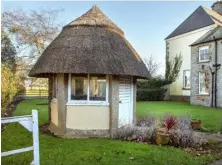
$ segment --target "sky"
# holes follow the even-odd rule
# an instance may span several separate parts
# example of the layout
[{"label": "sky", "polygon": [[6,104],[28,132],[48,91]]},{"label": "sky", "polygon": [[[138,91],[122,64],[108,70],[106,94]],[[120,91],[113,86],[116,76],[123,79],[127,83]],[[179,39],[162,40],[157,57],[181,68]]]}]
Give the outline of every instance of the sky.
[{"label": "sky", "polygon": [[115,24],[123,30],[127,39],[132,45],[140,55],[143,58],[147,58],[152,55],[156,61],[156,62],[161,64],[161,68],[158,70],[158,74],[164,74],[165,66],[165,38],[197,8],[201,5],[202,6],[210,8],[213,3],[213,1],[144,1],[121,1],[110,1],[102,2],[104,1],[81,1],[35,1],[2,1],[2,12],[7,10],[22,9],[25,11],[47,9],[64,9],[59,14],[55,22],[63,26],[80,16],[90,9],[93,5],[97,5]]}]

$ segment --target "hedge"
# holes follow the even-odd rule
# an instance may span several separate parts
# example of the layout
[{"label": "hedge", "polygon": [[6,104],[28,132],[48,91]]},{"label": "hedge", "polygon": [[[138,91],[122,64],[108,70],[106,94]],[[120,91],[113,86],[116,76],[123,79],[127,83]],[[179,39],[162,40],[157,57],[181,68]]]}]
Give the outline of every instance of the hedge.
[{"label": "hedge", "polygon": [[157,88],[153,89],[137,89],[137,101],[159,101],[163,100],[165,95],[166,89],[162,88]]}]

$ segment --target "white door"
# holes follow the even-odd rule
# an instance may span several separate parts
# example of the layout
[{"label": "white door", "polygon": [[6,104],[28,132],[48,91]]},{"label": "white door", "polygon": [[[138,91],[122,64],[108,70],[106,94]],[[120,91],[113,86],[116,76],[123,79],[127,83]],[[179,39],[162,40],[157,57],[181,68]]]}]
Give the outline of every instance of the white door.
[{"label": "white door", "polygon": [[132,94],[133,96],[132,89],[132,82],[131,77],[124,76],[121,76],[119,82],[120,83],[119,86],[119,127],[129,124],[132,124],[133,122],[133,118],[132,101]]}]

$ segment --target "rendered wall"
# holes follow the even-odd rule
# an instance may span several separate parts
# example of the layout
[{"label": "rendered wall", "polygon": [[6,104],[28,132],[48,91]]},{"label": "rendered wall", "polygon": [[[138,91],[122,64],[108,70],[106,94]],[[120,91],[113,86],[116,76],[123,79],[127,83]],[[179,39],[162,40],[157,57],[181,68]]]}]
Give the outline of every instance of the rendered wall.
[{"label": "rendered wall", "polygon": [[81,106],[73,105],[69,105],[67,106],[66,121],[66,128],[70,129],[89,130],[101,129],[106,130],[110,128],[109,123],[110,125],[110,110],[109,106],[99,106],[89,105],[84,106],[80,105]]},{"label": "rendered wall", "polygon": [[58,110],[57,99],[53,99],[57,101],[52,101],[51,104],[51,122],[56,126],[58,126]]},{"label": "rendered wall", "polygon": [[173,56],[181,54],[183,58],[183,62],[181,68],[180,74],[178,79],[173,83],[170,86],[170,95],[177,96],[190,96],[190,90],[184,90],[183,87],[183,70],[190,70],[191,68],[191,47],[189,46],[206,33],[214,27],[216,26],[214,25],[210,25],[212,26],[205,27],[191,32],[174,37],[167,40],[166,41],[166,54],[167,52],[170,56],[171,57],[175,57]]}]

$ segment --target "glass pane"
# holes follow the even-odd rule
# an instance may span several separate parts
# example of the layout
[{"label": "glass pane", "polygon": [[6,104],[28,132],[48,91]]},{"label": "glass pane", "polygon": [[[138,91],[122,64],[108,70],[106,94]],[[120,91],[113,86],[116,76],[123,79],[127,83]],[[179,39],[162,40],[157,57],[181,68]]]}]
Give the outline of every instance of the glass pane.
[{"label": "glass pane", "polygon": [[200,49],[199,53],[200,59],[200,61],[204,61],[209,60],[209,48],[205,47],[207,48],[202,49],[204,48]]},{"label": "glass pane", "polygon": [[98,101],[105,101],[106,99],[106,76],[90,76],[90,100],[93,101],[91,100]]},{"label": "glass pane", "polygon": [[199,73],[199,87],[200,89],[199,90],[200,94],[209,94],[209,74],[207,73]]},{"label": "glass pane", "polygon": [[184,88],[190,88],[190,71],[186,70],[188,71],[184,71]]},{"label": "glass pane", "polygon": [[87,90],[88,86],[87,79],[87,75],[83,76],[72,76],[71,81],[71,100],[87,100]]}]

